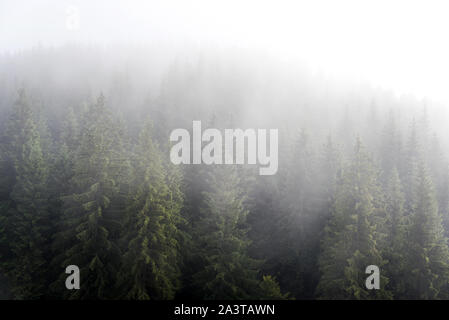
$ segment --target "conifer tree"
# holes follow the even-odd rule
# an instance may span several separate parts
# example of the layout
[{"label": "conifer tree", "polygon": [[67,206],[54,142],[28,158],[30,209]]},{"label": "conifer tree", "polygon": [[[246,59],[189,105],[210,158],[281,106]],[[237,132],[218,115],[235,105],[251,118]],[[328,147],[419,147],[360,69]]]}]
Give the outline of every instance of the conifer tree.
[{"label": "conifer tree", "polygon": [[440,213],[442,216],[443,224],[445,232],[446,237],[448,237],[449,233],[449,165],[446,165],[446,169],[441,178],[441,184],[439,190],[439,198],[438,196],[439,208]]},{"label": "conifer tree", "polygon": [[63,121],[60,136],[61,145],[62,144],[66,145],[68,149],[72,152],[76,151],[77,147],[79,146],[80,128],[79,122],[73,108],[69,107],[66,116]]},{"label": "conifer tree", "polygon": [[328,299],[364,299],[389,298],[390,294],[384,289],[387,282],[386,278],[381,275],[381,290],[367,290],[365,286],[365,268],[370,265],[383,266],[384,262],[376,243],[375,228],[373,221],[376,208],[376,202],[373,195],[377,194],[378,184],[375,170],[369,157],[362,146],[360,140],[357,140],[353,157],[351,163],[344,172],[341,182],[337,188],[332,216],[326,228],[326,232],[319,264],[319,268],[322,275],[317,288],[318,297]]},{"label": "conifer tree", "polygon": [[251,227],[248,233],[249,238],[251,239],[250,254],[257,259],[263,260],[260,271],[264,274],[276,274],[276,276],[281,276],[279,273],[280,257],[279,242],[283,241],[282,224],[273,222],[282,217],[281,195],[279,189],[279,179],[274,179],[270,176],[258,176],[249,196],[249,210],[247,222]]},{"label": "conifer tree", "polygon": [[[61,276],[52,286],[55,293],[58,297],[94,299],[103,299],[112,296],[113,278],[118,272],[120,252],[112,230],[116,230],[120,224],[117,217],[111,214],[111,203],[119,191],[119,184],[116,179],[118,170],[116,163],[122,159],[117,159],[115,135],[112,117],[106,107],[104,97],[101,95],[96,102],[91,104],[87,111],[89,115],[85,120],[74,165],[74,174],[70,182],[70,193],[62,197],[64,214],[61,225],[54,244],[56,256],[53,262],[61,268]],[[77,265],[83,278],[83,285],[80,290],[69,291],[65,289],[65,268],[69,265]]]},{"label": "conifer tree", "polygon": [[321,187],[320,193],[322,198],[324,198],[324,202],[327,207],[332,203],[336,188],[337,182],[339,180],[341,172],[342,161],[340,152],[338,148],[335,144],[331,136],[329,135],[322,151],[322,154],[319,163],[319,183]]},{"label": "conifer tree", "polygon": [[200,252],[200,261],[202,268],[193,276],[196,287],[201,289],[203,299],[246,299],[258,296],[259,282],[257,277],[259,262],[249,257],[248,252],[249,241],[247,237],[247,230],[246,221],[247,211],[244,207],[245,196],[239,184],[239,176],[235,167],[217,165],[211,170],[208,179],[208,191],[204,192],[203,217],[199,223],[197,231],[199,236],[197,248]]},{"label": "conifer tree", "polygon": [[40,137],[34,117],[30,100],[23,88],[15,104],[13,113],[8,124],[7,134],[8,138],[7,143],[4,147],[6,160],[12,170],[14,184],[11,190],[9,203],[3,204],[2,216],[0,220],[0,230],[2,231],[1,244],[2,252],[1,269],[7,274],[12,284],[12,291],[15,297],[21,299],[41,298],[45,292],[46,279],[45,275],[49,249],[50,225],[47,202],[47,184],[48,170],[42,154]]},{"label": "conifer tree", "polygon": [[295,140],[285,170],[279,173],[284,175],[283,183],[280,185],[282,201],[281,207],[282,215],[278,221],[278,246],[275,252],[282,275],[278,275],[278,279],[285,289],[299,298],[311,298],[318,279],[316,271],[317,255],[320,242],[318,237],[322,217],[320,207],[322,200],[319,196],[315,157],[310,145],[310,135],[303,129]]},{"label": "conifer tree", "polygon": [[393,113],[390,111],[387,122],[382,133],[381,137],[380,152],[381,178],[384,185],[388,183],[393,170],[397,169],[400,164],[402,146],[400,133]]},{"label": "conifer tree", "polygon": [[438,204],[439,211],[442,217],[445,228],[446,234],[449,234],[449,167],[449,163],[441,147],[438,139],[435,133],[432,138],[432,142],[428,149],[429,149],[428,155],[427,157],[429,170],[434,187]]},{"label": "conifer tree", "polygon": [[133,183],[133,194],[128,212],[127,222],[125,226],[124,240],[127,249],[123,257],[123,264],[121,272],[120,287],[124,298],[137,299],[173,299],[179,287],[179,245],[177,241],[177,225],[180,219],[179,214],[181,206],[182,197],[179,193],[179,180],[169,175],[163,164],[163,159],[157,146],[154,142],[151,131],[151,125],[148,121],[141,134],[134,163],[135,172]]},{"label": "conifer tree", "polygon": [[266,300],[284,300],[289,299],[289,295],[288,293],[286,294],[282,293],[278,283],[277,282],[275,278],[269,275],[263,276],[260,286],[261,290],[261,295],[260,293],[259,299]]},{"label": "conifer tree", "polygon": [[387,261],[385,267],[389,280],[388,287],[394,294],[394,298],[401,298],[404,294],[404,275],[407,271],[405,264],[405,257],[404,253],[407,247],[405,235],[407,224],[407,219],[404,215],[404,207],[405,199],[397,169],[393,168],[390,178],[385,189],[386,199],[386,220],[384,224],[386,228],[386,240],[383,247],[384,256]]},{"label": "conifer tree", "polygon": [[[79,130],[78,120],[76,117],[72,108],[69,107],[65,118],[62,122],[61,131],[58,143],[57,142],[58,147],[53,151],[53,156],[50,162],[51,164],[50,183],[52,188],[51,193],[56,195],[59,199],[61,195],[66,195],[69,191],[69,182],[73,176],[76,157],[78,151],[80,134]],[[60,206],[60,204],[54,204]]]},{"label": "conifer tree", "polygon": [[431,179],[430,179],[424,164],[421,162],[418,168],[418,183],[416,197],[413,202],[413,211],[411,219],[411,223],[407,235],[407,247],[406,266],[408,271],[406,281],[406,297],[412,299],[430,299],[447,298],[447,293],[449,274],[449,253],[447,243],[442,225],[442,220],[438,211],[438,207]]},{"label": "conifer tree", "polygon": [[405,214],[409,216],[412,212],[412,205],[417,195],[417,183],[418,166],[419,162],[423,159],[422,153],[415,121],[413,121],[411,126],[409,139],[408,139],[405,151],[404,160],[404,164],[405,165],[401,166],[402,171],[400,171],[401,175],[401,181],[403,182],[405,198]]}]

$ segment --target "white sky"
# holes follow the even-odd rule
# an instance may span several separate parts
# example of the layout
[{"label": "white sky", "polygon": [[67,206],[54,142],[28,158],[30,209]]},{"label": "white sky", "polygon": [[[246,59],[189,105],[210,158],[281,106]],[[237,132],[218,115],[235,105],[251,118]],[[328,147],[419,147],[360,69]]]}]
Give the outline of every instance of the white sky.
[{"label": "white sky", "polygon": [[[271,53],[281,58],[305,61],[308,65],[345,78],[369,80],[372,84],[394,89],[398,92],[412,92],[419,96],[426,95],[449,102],[449,1],[379,0],[374,1],[352,0],[274,1],[252,0],[162,0],[158,1],[54,0],[0,0],[0,52],[9,52],[31,47],[39,43],[43,45],[59,45],[67,43],[156,43],[162,42],[176,46],[193,43],[200,47],[209,45],[246,47]],[[79,25],[72,31],[67,26],[71,6],[79,12]]]}]

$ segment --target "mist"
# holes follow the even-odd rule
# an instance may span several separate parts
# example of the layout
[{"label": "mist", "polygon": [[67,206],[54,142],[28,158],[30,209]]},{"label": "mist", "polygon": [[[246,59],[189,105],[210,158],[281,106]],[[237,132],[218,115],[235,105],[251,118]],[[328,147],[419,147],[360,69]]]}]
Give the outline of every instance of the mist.
[{"label": "mist", "polygon": [[[22,299],[267,300],[304,299],[447,299],[449,295],[449,128],[449,96],[446,90],[449,48],[444,36],[449,27],[442,1],[313,1],[114,1],[42,1],[1,1],[0,12],[0,299]],[[259,174],[259,166],[246,160],[256,153],[249,138],[241,143],[241,161],[231,165],[209,160],[223,147],[219,143],[207,160],[214,164],[171,160],[171,132],[181,132],[192,138],[192,124],[201,123],[204,129],[264,130],[279,133],[276,151],[257,147],[276,155],[275,168],[266,176]],[[373,265],[381,272],[379,288],[365,287],[366,268]],[[81,285],[67,285],[65,269],[69,266],[82,275]],[[205,140],[198,139],[200,148],[206,146]]]}]

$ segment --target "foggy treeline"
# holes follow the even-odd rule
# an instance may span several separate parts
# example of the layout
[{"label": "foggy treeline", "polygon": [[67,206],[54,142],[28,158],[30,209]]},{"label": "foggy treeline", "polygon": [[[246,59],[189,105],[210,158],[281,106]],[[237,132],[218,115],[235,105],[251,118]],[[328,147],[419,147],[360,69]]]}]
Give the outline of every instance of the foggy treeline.
[{"label": "foggy treeline", "polygon": [[[224,52],[216,50],[174,56],[166,54],[163,49],[67,46],[58,48],[38,48],[0,57],[0,296],[18,299],[423,299],[449,299],[449,254],[447,240],[449,229],[449,174],[445,109],[432,101],[394,93],[362,83],[344,83],[325,75],[247,51]],[[275,176],[260,176],[255,165],[173,165],[170,161],[169,133],[178,127],[191,130],[192,120],[201,120],[204,128],[279,128],[279,170]],[[382,283],[380,290],[366,290],[366,266],[379,265]],[[81,271],[81,290],[66,290],[66,266],[77,265]]]}]

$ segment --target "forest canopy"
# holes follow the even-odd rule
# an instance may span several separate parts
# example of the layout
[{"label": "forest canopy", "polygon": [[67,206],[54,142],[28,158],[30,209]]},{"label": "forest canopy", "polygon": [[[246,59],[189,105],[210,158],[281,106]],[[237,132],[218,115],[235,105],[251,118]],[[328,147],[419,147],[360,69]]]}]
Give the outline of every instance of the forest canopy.
[{"label": "forest canopy", "polygon": [[[63,46],[58,48],[38,48],[0,56],[0,297],[18,299],[449,299],[449,177],[447,121],[448,110],[436,102],[361,84],[342,83],[273,58],[248,52],[212,52],[167,56],[157,48]],[[279,130],[279,163],[276,175],[260,176],[257,164],[232,165],[174,164],[170,161],[170,133],[180,127],[190,131],[193,121],[200,120],[204,128],[258,128]],[[80,290],[66,290],[66,266],[78,265],[82,276]],[[379,291],[365,288],[366,266],[378,265],[381,276]]]}]

